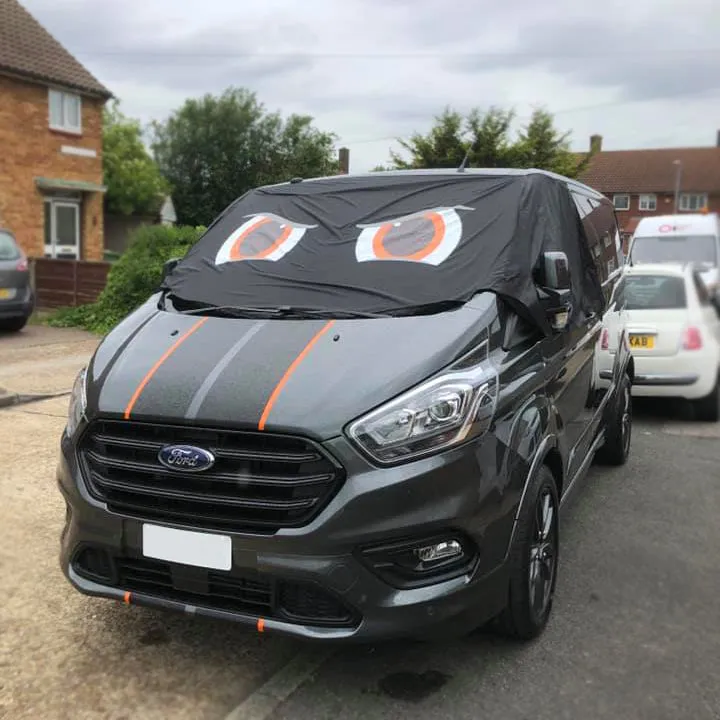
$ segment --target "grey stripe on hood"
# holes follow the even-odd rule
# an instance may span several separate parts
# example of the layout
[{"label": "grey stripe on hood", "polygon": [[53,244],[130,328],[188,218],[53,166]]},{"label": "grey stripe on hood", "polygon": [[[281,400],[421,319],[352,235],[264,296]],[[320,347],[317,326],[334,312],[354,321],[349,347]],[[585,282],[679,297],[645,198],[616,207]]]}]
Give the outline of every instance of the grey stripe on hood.
[{"label": "grey stripe on hood", "polygon": [[259,321],[250,328],[226,353],[218,362],[214,368],[205,379],[194,395],[185,414],[185,419],[193,419],[197,416],[199,409],[211,390],[214,384],[222,373],[236,356],[248,343],[267,323],[267,321]]}]

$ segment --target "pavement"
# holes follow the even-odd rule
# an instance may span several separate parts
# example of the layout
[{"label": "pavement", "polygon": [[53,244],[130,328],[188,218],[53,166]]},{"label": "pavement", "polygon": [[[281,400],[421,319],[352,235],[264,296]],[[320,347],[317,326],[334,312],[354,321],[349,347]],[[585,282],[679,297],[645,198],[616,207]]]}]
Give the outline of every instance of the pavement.
[{"label": "pavement", "polygon": [[[521,647],[482,631],[462,639],[436,643],[397,642],[370,646],[325,649],[207,619],[193,618],[84,597],[72,590],[59,571],[57,555],[65,508],[53,480],[59,437],[66,418],[66,395],[0,409],[0,436],[3,440],[0,504],[2,601],[0,605],[0,718],[11,720],[168,720],[337,720],[451,717],[455,720],[618,720],[720,720],[720,617],[717,604],[720,588],[720,425],[689,422],[664,407],[645,403],[636,415],[631,460],[623,469],[593,467],[563,516],[560,574],[553,617],[545,633],[535,642]],[[86,362],[98,338],[45,328],[31,328],[26,343],[0,336],[0,383],[23,395],[44,388],[67,393],[77,370]]]}]

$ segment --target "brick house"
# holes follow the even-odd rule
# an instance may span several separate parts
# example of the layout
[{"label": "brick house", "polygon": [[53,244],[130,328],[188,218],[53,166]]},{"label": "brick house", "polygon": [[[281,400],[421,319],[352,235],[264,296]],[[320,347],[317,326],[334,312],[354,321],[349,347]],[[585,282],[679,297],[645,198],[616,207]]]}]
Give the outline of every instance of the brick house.
[{"label": "brick house", "polygon": [[112,94],[97,80],[31,15],[15,0],[0,0],[0,148],[0,225],[11,229],[28,256],[101,260],[103,253],[103,206],[102,131],[103,107]]},{"label": "brick house", "polygon": [[613,201],[625,246],[643,216],[703,211],[720,212],[720,130],[714,147],[674,148],[602,151],[602,137],[594,134],[590,139],[590,150],[595,152],[587,168],[579,177],[581,181],[603,193]]}]

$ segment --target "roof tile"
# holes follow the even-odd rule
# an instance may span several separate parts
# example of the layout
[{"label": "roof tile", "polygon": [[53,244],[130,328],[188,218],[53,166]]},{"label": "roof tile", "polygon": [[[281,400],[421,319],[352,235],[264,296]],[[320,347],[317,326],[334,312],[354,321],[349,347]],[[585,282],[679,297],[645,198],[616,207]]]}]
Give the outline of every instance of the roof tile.
[{"label": "roof tile", "polygon": [[17,0],[0,0],[0,72],[4,71],[34,79],[54,83],[107,98],[112,97],[112,93],[103,85],[50,34]]},{"label": "roof tile", "polygon": [[593,156],[588,167],[579,177],[580,181],[602,192],[657,193],[674,193],[676,173],[675,159],[682,163],[681,187],[683,192],[697,192],[720,193],[720,147],[697,147],[693,148],[675,148],[602,151]]}]

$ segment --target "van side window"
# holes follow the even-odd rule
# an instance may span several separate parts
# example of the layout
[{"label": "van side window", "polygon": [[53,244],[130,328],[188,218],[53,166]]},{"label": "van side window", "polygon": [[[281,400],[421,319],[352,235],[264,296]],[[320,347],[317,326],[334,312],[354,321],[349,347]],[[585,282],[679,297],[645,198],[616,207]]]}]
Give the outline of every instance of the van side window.
[{"label": "van side window", "polygon": [[611,288],[606,286],[611,275],[623,265],[622,245],[619,231],[611,203],[587,196],[573,189],[572,194],[581,217],[591,252],[595,263],[598,276],[605,288],[606,296],[610,294]]}]

